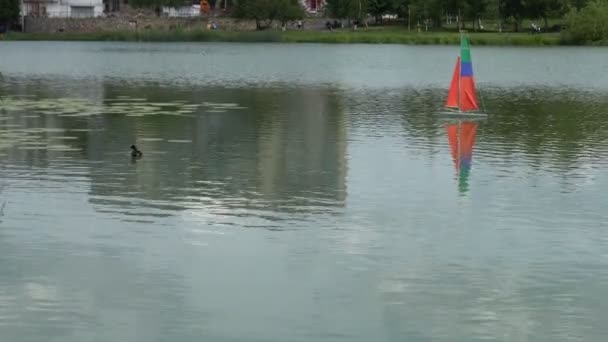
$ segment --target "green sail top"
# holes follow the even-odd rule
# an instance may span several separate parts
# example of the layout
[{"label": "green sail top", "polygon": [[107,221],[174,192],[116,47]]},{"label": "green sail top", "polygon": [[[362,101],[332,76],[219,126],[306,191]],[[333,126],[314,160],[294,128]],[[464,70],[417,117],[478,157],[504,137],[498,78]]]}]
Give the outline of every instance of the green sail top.
[{"label": "green sail top", "polygon": [[471,62],[471,56],[470,51],[469,44],[468,40],[466,36],[462,36],[461,41],[461,62]]}]

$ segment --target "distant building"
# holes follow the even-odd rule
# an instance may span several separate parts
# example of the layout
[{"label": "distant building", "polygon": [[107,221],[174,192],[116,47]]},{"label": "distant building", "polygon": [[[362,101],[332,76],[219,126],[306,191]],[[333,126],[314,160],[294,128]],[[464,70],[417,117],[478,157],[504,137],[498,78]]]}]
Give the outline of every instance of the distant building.
[{"label": "distant building", "polygon": [[103,0],[23,0],[22,5],[22,14],[26,16],[43,17],[55,17],[74,18],[95,17],[102,16],[104,11],[104,4]]},{"label": "distant building", "polygon": [[188,6],[172,7],[162,7],[162,15],[170,17],[195,17],[200,16],[200,4],[199,3]]}]

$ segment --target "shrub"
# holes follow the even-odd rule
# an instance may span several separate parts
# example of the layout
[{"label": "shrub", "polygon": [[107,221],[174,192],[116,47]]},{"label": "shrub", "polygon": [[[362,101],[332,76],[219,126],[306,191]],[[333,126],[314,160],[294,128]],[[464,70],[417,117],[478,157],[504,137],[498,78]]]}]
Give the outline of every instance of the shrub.
[{"label": "shrub", "polygon": [[562,38],[566,43],[583,44],[592,44],[608,40],[608,0],[594,0],[589,3],[579,11],[572,9],[566,16],[566,30],[562,32]]}]

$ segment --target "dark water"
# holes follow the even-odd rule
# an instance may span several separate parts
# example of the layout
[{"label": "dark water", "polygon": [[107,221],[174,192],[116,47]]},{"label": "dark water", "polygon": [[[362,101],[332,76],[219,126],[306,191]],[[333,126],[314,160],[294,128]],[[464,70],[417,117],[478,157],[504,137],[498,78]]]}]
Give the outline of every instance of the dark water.
[{"label": "dark water", "polygon": [[[440,115],[457,50],[445,47],[195,44],[0,43],[0,335],[5,341],[603,341],[606,335],[608,267],[608,80],[600,75],[608,70],[608,49],[529,49],[472,47],[482,105],[490,116],[473,124],[444,119]],[[145,153],[136,161],[128,155],[133,142]],[[452,154],[454,141],[461,144],[461,154]],[[448,134],[455,131],[468,134],[454,140]]]}]

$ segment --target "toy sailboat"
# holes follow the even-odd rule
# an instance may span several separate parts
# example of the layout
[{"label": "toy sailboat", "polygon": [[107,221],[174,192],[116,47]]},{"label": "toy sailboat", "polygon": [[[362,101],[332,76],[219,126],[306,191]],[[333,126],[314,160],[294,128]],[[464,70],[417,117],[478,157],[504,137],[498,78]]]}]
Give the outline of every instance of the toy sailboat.
[{"label": "toy sailboat", "polygon": [[457,58],[445,106],[449,110],[443,114],[453,116],[488,116],[479,112],[479,108],[476,90],[469,44],[467,37],[461,35],[460,54]]}]

